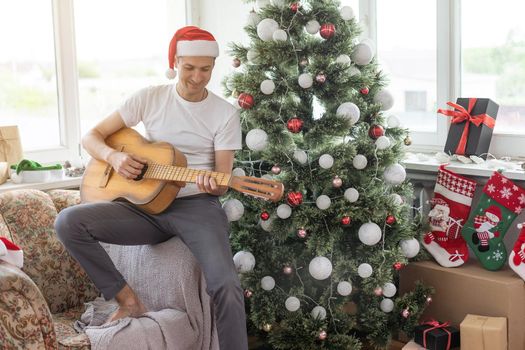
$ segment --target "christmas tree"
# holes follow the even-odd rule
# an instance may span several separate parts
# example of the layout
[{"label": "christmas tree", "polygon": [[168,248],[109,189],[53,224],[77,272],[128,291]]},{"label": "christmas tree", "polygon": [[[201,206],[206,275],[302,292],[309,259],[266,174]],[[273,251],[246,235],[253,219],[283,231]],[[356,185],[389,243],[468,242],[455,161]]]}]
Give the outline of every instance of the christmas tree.
[{"label": "christmas tree", "polygon": [[281,181],[286,191],[281,202],[271,203],[230,192],[224,204],[232,229],[231,237],[235,263],[241,275],[251,332],[257,332],[275,349],[360,349],[365,342],[377,348],[385,348],[394,333],[400,329],[410,333],[430,298],[431,290],[420,285],[411,293],[399,298],[396,287],[398,271],[419,253],[420,222],[411,207],[412,190],[400,161],[407,135],[396,117],[385,113],[394,103],[375,59],[375,44],[369,40],[359,40],[360,30],[351,8],[330,0],[313,0],[297,2],[284,0],[258,1],[248,17],[249,24],[244,28],[250,39],[250,45],[232,44],[231,52],[235,71],[224,80],[225,95],[234,98],[242,109],[241,118],[245,148],[237,153],[233,174],[261,177]]}]

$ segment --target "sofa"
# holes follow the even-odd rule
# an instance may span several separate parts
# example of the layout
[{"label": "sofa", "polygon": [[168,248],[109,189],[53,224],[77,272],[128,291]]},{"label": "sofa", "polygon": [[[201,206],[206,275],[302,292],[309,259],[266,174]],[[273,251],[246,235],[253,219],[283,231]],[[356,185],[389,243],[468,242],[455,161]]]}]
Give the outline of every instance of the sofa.
[{"label": "sofa", "polygon": [[[101,295],[79,265],[68,253],[55,236],[54,222],[58,212],[63,208],[80,203],[78,190],[53,190],[46,192],[28,189],[0,193],[0,236],[5,236],[24,251],[24,265],[21,269],[0,260],[0,350],[39,349],[53,349],[86,350],[98,344],[92,344],[86,333],[78,333],[72,326],[85,310],[87,304]],[[217,349],[218,345],[210,300],[206,292],[205,282],[197,263],[187,248],[178,238],[174,238],[159,245],[126,247],[104,245],[117,267],[143,300],[150,311],[171,309],[184,313],[187,324],[182,333],[195,338],[199,345],[190,348]],[[141,257],[154,254],[154,259],[140,261]],[[168,281],[169,285],[160,290],[161,281]],[[153,271],[155,278],[152,282],[149,274]],[[111,345],[117,349],[119,343]],[[139,282],[144,280],[151,281],[147,283]],[[143,330],[147,335],[150,330]],[[154,262],[160,262],[160,267]]]}]

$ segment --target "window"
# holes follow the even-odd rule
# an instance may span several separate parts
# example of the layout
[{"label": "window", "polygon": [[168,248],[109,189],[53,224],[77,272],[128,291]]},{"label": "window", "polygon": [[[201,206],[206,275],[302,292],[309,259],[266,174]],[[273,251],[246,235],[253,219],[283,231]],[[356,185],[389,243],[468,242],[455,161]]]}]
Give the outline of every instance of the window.
[{"label": "window", "polygon": [[53,16],[51,2],[39,0],[24,0],[26,1],[0,2],[0,70],[0,125],[18,125],[22,142],[25,151],[47,148],[59,147],[61,143],[59,132],[59,114],[57,92],[56,65],[54,49]]},{"label": "window", "polygon": [[25,156],[40,162],[54,162],[78,158],[80,137],[97,122],[117,108],[122,101],[133,92],[148,85],[165,82],[164,73],[167,67],[167,50],[169,41],[175,30],[186,23],[186,0],[137,0],[132,2],[121,0],[108,1],[96,0],[20,0],[0,3],[0,78],[0,125],[19,125]]}]

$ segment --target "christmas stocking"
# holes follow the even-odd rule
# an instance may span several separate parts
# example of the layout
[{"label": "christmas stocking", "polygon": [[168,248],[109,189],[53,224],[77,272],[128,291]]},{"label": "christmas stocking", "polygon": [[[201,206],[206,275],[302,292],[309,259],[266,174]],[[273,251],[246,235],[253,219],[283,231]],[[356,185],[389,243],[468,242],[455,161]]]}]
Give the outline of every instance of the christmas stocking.
[{"label": "christmas stocking", "polygon": [[512,251],[509,257],[509,265],[521,278],[525,280],[525,224],[519,224],[517,228],[521,229],[520,233]]},{"label": "christmas stocking", "polygon": [[436,183],[434,191],[434,197],[431,201],[432,208],[428,215],[431,231],[425,235],[423,245],[441,266],[448,267],[456,267],[461,265],[468,260],[469,253],[467,245],[460,233],[461,228],[467,219],[470,211],[472,199],[475,191],[476,185],[474,181],[461,176],[450,171],[441,166],[439,169]]},{"label": "christmas stocking", "polygon": [[471,214],[469,220],[462,229],[461,233],[465,240],[476,255],[483,266],[489,270],[498,270],[503,266],[507,258],[507,252],[503,242],[503,238],[512,222],[525,206],[525,191],[517,186],[510,180],[505,177],[498,172],[495,172],[488,181],[483,190],[483,193],[476,208]]}]

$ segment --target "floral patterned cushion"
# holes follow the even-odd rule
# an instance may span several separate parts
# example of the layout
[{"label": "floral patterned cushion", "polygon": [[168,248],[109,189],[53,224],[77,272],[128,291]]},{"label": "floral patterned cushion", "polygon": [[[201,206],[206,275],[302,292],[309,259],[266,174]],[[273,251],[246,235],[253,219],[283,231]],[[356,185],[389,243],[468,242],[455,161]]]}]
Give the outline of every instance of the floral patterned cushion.
[{"label": "floral patterned cushion", "polygon": [[80,318],[80,316],[84,311],[84,306],[80,306],[69,310],[63,313],[53,315],[54,326],[58,341],[58,350],[90,350],[90,342],[88,336],[84,333],[77,333],[73,326],[74,322]]},{"label": "floral patterned cushion", "polygon": [[[62,312],[76,306],[83,304],[83,302],[95,299],[99,293],[77,262],[70,256],[55,236],[54,223],[57,213],[57,208],[49,195],[43,191],[25,189],[11,191],[0,194],[0,210],[7,230],[0,228],[0,233],[5,235],[24,250],[24,264],[23,271],[36,283],[43,295],[52,313]],[[52,191],[52,197],[60,208],[73,203],[78,203],[78,191],[62,191]]]}]

